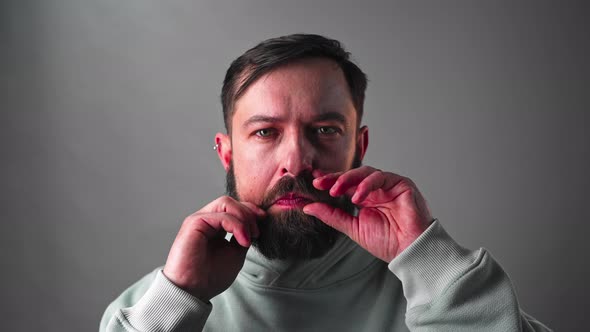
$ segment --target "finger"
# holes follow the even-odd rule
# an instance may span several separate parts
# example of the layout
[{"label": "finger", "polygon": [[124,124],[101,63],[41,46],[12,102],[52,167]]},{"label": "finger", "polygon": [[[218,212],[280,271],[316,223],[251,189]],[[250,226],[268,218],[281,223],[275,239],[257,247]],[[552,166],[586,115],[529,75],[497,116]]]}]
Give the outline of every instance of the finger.
[{"label": "finger", "polygon": [[387,196],[393,199],[406,192],[412,192],[417,191],[417,187],[411,179],[402,176],[396,175],[394,180],[388,182],[384,187],[387,192]]},{"label": "finger", "polygon": [[312,171],[312,176],[313,176],[315,180],[315,178],[319,178],[329,174],[331,173],[327,172],[317,169],[316,169]]},{"label": "finger", "polygon": [[256,205],[250,202],[238,202],[240,203],[248,208],[254,213],[256,214],[256,216],[261,218],[266,216],[267,214],[267,212],[263,209]]},{"label": "finger", "polygon": [[266,212],[250,203],[246,204],[238,201],[231,197],[227,196],[222,196],[212,202],[202,209],[203,212],[218,213],[228,213],[248,224],[252,235],[258,237],[257,233],[258,231],[256,223],[256,218],[266,215]]},{"label": "finger", "polygon": [[[254,204],[249,202],[242,202],[242,203],[245,207],[250,209],[251,211],[255,213],[259,220],[267,216],[267,212],[262,209]],[[258,238],[260,234],[259,227],[258,229],[258,224],[255,220],[255,222],[249,223],[251,232],[253,238]]]},{"label": "finger", "polygon": [[351,198],[351,202],[358,205],[360,202],[364,201],[367,196],[373,191],[380,188],[384,185],[385,179],[383,172],[374,172],[361,181],[356,188],[354,193]]},{"label": "finger", "polygon": [[358,185],[354,195],[352,195],[351,201],[355,204],[361,204],[367,197],[369,195],[376,190],[381,189],[384,191],[390,190],[397,183],[404,178],[400,176],[389,172],[383,172],[379,171],[373,173],[367,177]]},{"label": "finger", "polygon": [[314,179],[312,183],[316,189],[321,190],[327,190],[331,188],[338,178],[340,176],[345,172],[337,172],[335,173],[331,173],[323,175]]},{"label": "finger", "polygon": [[257,219],[261,218],[266,215],[266,212],[252,203],[248,202],[241,202],[233,200],[229,202],[227,209],[228,213],[232,214],[237,213],[244,213],[238,217],[239,219],[247,224],[249,228],[250,234],[253,238],[258,238],[259,232],[257,223]]},{"label": "finger", "polygon": [[303,207],[303,212],[309,215],[314,216],[328,225],[353,239],[356,238],[355,231],[358,220],[357,218],[349,214],[343,210],[324,203],[312,203]]},{"label": "finger", "polygon": [[376,169],[368,166],[364,166],[359,168],[353,169],[341,175],[336,181],[330,189],[330,195],[334,197],[340,196],[346,193],[351,187],[356,186],[363,180],[371,174],[377,171]]},{"label": "finger", "polygon": [[225,195],[227,196],[222,196],[216,199],[207,205],[201,210],[198,212],[210,212],[208,213],[224,212],[232,214],[239,218],[255,218],[256,214],[250,209],[244,207],[242,203],[229,196]]},{"label": "finger", "polygon": [[237,255],[236,260],[243,262],[247,252],[248,247],[244,247],[237,241],[236,237],[232,237],[229,242],[236,252]]},{"label": "finger", "polygon": [[251,243],[251,236],[249,226],[234,216],[228,213],[211,213],[200,215],[194,218],[190,218],[186,223],[188,225],[183,225],[183,228],[188,228],[189,231],[196,231],[201,233],[207,238],[212,239],[221,235],[225,232],[232,233],[240,245],[244,247],[249,247]]}]

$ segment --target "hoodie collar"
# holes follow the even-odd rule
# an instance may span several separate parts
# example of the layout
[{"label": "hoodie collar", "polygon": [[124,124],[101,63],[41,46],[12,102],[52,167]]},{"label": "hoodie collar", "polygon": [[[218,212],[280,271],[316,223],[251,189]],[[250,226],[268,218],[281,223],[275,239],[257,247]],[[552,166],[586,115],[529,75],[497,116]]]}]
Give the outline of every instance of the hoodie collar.
[{"label": "hoodie collar", "polygon": [[303,261],[277,260],[270,260],[265,257],[255,248],[251,247],[247,254],[240,276],[257,285],[285,288],[304,289],[316,289],[330,285],[348,278],[365,269],[370,265],[380,261],[371,255],[346,236],[342,235],[328,252],[319,258]]}]

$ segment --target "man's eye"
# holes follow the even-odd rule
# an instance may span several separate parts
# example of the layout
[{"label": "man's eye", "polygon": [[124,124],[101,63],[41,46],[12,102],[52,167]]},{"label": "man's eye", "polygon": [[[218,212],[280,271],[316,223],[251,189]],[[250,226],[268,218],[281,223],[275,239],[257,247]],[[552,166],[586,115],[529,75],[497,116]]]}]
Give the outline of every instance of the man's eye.
[{"label": "man's eye", "polygon": [[264,138],[272,136],[274,132],[273,131],[273,130],[269,128],[264,128],[266,129],[261,129],[256,131],[255,134],[260,137]]},{"label": "man's eye", "polygon": [[339,131],[334,127],[322,126],[324,127],[319,127],[317,130],[319,134],[326,135],[330,135],[335,134]]}]

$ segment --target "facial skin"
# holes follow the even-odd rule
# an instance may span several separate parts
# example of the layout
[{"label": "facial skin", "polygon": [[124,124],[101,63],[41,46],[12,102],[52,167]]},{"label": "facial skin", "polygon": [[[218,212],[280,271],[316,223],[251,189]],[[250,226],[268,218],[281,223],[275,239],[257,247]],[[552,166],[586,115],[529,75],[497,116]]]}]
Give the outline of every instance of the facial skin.
[{"label": "facial skin", "polygon": [[[311,180],[319,175],[347,170],[359,165],[365,153],[368,141],[368,131],[366,127],[358,128],[357,113],[351,98],[346,80],[339,66],[329,59],[315,58],[302,60],[277,68],[254,82],[236,102],[231,123],[231,137],[220,133],[216,135],[217,151],[225,169],[232,175],[239,200],[253,203],[264,208],[272,216],[291,218],[312,218],[300,212],[304,205],[317,200],[338,204],[336,200],[331,200],[326,192],[317,195],[297,187],[280,193],[277,197],[272,197],[279,182],[288,182],[287,178],[303,179],[313,191]],[[320,220],[315,221],[326,227]]]}]

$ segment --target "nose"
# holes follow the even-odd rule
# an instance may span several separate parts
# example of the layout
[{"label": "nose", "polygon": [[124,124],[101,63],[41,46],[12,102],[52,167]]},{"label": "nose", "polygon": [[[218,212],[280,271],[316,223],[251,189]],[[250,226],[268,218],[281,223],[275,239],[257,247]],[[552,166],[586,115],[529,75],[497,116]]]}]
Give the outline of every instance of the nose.
[{"label": "nose", "polygon": [[305,171],[312,172],[314,165],[315,153],[315,149],[312,143],[303,135],[294,135],[289,139],[285,141],[282,147],[283,151],[279,154],[282,161],[281,176],[288,175],[295,177]]}]

